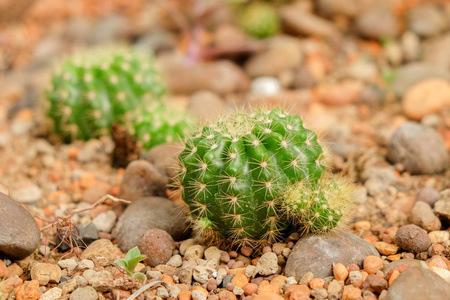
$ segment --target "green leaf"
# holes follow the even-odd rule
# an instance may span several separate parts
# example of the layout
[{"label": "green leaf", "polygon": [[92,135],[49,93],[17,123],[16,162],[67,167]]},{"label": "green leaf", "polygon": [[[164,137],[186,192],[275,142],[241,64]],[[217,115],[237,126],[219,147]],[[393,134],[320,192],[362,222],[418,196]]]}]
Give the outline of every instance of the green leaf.
[{"label": "green leaf", "polygon": [[135,248],[130,249],[127,253],[125,257],[125,259],[127,262],[132,259],[136,257],[141,255],[140,250],[139,251],[138,247],[133,247]]},{"label": "green leaf", "polygon": [[128,268],[128,265],[126,261],[122,259],[118,259],[114,262],[117,264],[121,266],[126,269]]},{"label": "green leaf", "polygon": [[138,272],[137,272],[133,274],[132,277],[133,279],[145,281],[147,278],[145,274]]},{"label": "green leaf", "polygon": [[131,270],[129,271],[133,272],[138,263],[142,260],[146,258],[146,256],[144,255],[140,255],[138,256],[133,258],[128,261],[127,262],[128,265]]}]

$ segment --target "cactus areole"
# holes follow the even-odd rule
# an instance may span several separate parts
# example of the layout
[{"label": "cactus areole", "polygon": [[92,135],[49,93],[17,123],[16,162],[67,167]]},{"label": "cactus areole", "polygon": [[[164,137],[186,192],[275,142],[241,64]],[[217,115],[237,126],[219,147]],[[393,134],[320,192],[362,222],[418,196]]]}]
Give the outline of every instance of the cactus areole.
[{"label": "cactus areole", "polygon": [[[214,124],[202,127],[193,137],[186,140],[185,148],[179,156],[180,168],[179,180],[183,198],[189,207],[195,230],[203,235],[220,240],[253,245],[269,243],[279,240],[301,226],[313,231],[317,228],[321,231],[327,231],[337,224],[340,206],[330,207],[328,194],[334,192],[324,187],[330,185],[319,180],[325,173],[323,148],[319,145],[315,132],[304,128],[301,117],[289,115],[281,109],[259,110],[252,115],[238,114],[219,120]],[[340,190],[339,184],[335,189]]]}]

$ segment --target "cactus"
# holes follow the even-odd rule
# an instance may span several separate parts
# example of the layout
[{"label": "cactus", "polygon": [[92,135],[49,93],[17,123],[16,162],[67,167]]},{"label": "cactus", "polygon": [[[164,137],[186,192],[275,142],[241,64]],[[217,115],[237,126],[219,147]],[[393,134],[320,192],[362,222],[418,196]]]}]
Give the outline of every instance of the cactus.
[{"label": "cactus", "polygon": [[280,26],[280,22],[279,17],[275,8],[271,4],[258,2],[254,2],[244,7],[240,17],[239,23],[242,29],[250,35],[260,39],[269,37],[275,35],[279,30]]},{"label": "cactus", "polygon": [[[110,128],[114,122],[124,125],[137,136],[146,139],[142,141],[147,148],[178,136],[184,136],[184,127],[186,123],[182,113],[170,107],[160,99],[165,92],[165,88],[150,56],[125,47],[107,48],[102,47],[78,53],[61,63],[52,77],[50,87],[46,90],[47,102],[47,115],[53,124],[53,132],[63,137],[64,142],[70,142],[75,139],[86,140],[110,134]],[[143,129],[149,130],[145,135]]]},{"label": "cactus", "polygon": [[[185,148],[179,156],[180,168],[179,183],[184,201],[188,204],[193,222],[194,229],[202,235],[221,241],[229,241],[240,244],[260,245],[277,241],[301,227],[310,232],[326,232],[334,228],[343,214],[348,197],[349,185],[330,179],[329,175],[325,176],[325,155],[314,132],[304,128],[301,117],[289,115],[281,109],[257,110],[253,115],[238,114],[219,120],[214,124],[202,127],[193,137],[186,140]],[[331,194],[341,194],[339,198],[331,198]]]}]

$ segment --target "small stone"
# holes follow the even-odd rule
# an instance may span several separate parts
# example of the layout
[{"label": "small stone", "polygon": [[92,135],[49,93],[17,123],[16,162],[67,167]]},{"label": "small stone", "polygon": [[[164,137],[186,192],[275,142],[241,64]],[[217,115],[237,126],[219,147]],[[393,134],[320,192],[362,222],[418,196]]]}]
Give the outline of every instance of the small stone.
[{"label": "small stone", "polygon": [[254,283],[247,283],[247,284],[243,286],[244,293],[246,296],[250,296],[254,294],[258,291],[258,285]]},{"label": "small stone", "polygon": [[299,284],[308,284],[310,280],[311,281],[314,277],[314,274],[312,272],[308,272],[304,274],[299,281]]},{"label": "small stone", "polygon": [[405,250],[409,252],[418,253],[426,251],[431,245],[431,241],[426,232],[426,231],[415,225],[410,224],[410,225],[401,226],[397,231],[395,241],[398,246]]},{"label": "small stone", "polygon": [[55,300],[60,299],[62,294],[62,290],[60,288],[56,287],[55,287],[53,288],[52,288],[47,291],[39,297],[39,300]]},{"label": "small stone", "polygon": [[450,106],[450,84],[447,80],[441,79],[430,79],[418,83],[408,89],[402,100],[402,106],[404,114],[410,119],[415,120],[421,120],[424,116],[438,112],[444,108]]},{"label": "small stone", "polygon": [[323,288],[324,284],[324,280],[321,278],[314,278],[308,282],[309,286],[312,290],[314,290],[319,288]]},{"label": "small stone", "polygon": [[441,192],[441,200],[437,201],[435,204],[434,210],[436,214],[450,221],[450,189],[447,189]]},{"label": "small stone", "polygon": [[206,300],[207,298],[207,296],[201,291],[197,290],[193,290],[192,293],[192,300]]},{"label": "small stone", "polygon": [[184,256],[186,260],[195,259],[202,259],[203,257],[205,248],[203,246],[199,245],[193,245],[186,249]]},{"label": "small stone", "polygon": [[227,290],[222,290],[219,294],[219,300],[235,300],[237,299],[235,295],[231,292]]},{"label": "small stone", "polygon": [[430,267],[430,268],[433,272],[437,274],[449,284],[450,284],[450,272],[447,268],[435,267]]},{"label": "small stone", "polygon": [[40,188],[36,185],[32,185],[26,186],[16,190],[11,191],[11,198],[16,201],[18,202],[25,203],[36,202],[40,200],[42,196],[42,192]]},{"label": "small stone", "polygon": [[99,200],[102,197],[106,195],[108,191],[103,187],[98,185],[94,185],[85,190],[82,195],[81,200],[83,202],[90,203],[88,204],[93,204]]},{"label": "small stone", "polygon": [[266,76],[261,76],[263,77],[258,77],[251,81],[251,93],[255,95],[264,96],[271,96],[275,95],[281,90],[281,86],[280,82],[276,77]]},{"label": "small stone", "polygon": [[369,255],[379,255],[376,249],[370,244],[358,237],[348,232],[340,231],[333,234],[324,236],[311,236],[300,239],[293,248],[286,263],[285,270],[285,275],[289,277],[293,276],[298,280],[309,271],[313,271],[315,276],[321,278],[333,275],[333,263],[340,262],[345,265],[356,263],[361,265],[365,257]]},{"label": "small stone", "polygon": [[39,291],[39,282],[36,280],[29,280],[31,281],[26,281],[21,285],[16,287],[15,290],[15,299],[19,300],[24,299],[22,300],[33,299],[39,299],[40,295],[43,293]]},{"label": "small stone", "polygon": [[383,278],[377,275],[373,274],[369,275],[369,277],[368,275],[363,284],[363,289],[366,290],[379,294],[383,291],[381,290],[386,290],[388,287],[388,282]]},{"label": "small stone", "polygon": [[322,288],[319,288],[311,290],[311,297],[313,297],[313,299],[322,300],[327,300],[328,298],[328,293],[326,289]]},{"label": "small stone", "polygon": [[343,288],[341,284],[336,280],[332,280],[329,284],[328,287],[328,293],[331,294],[339,295]]},{"label": "small stone", "polygon": [[374,274],[384,266],[383,260],[380,258],[376,256],[368,256],[364,259],[363,263],[364,271],[368,273],[369,274]]},{"label": "small stone", "polygon": [[182,257],[178,254],[173,256],[166,262],[166,266],[167,265],[174,267],[180,267],[182,264]]},{"label": "small stone", "polygon": [[181,291],[178,295],[178,299],[181,300],[191,300],[192,298],[192,292],[190,291]]},{"label": "small stone", "polygon": [[188,224],[181,207],[166,198],[158,197],[149,197],[135,201],[127,207],[122,215],[120,216],[116,226],[116,232],[119,248],[124,252],[126,252],[137,244],[138,238],[148,230],[152,228],[158,228],[164,230],[171,235],[176,242],[182,240],[190,233],[186,229]]},{"label": "small stone", "polygon": [[342,297],[343,300],[355,300],[361,297],[361,290],[358,288],[351,286],[346,286],[344,289]]},{"label": "small stone", "polygon": [[367,10],[358,16],[355,21],[356,30],[361,36],[374,39],[387,38],[392,38],[397,36],[399,32],[398,23],[396,16],[391,9],[387,8],[383,6],[378,6]]},{"label": "small stone", "polygon": [[354,222],[354,226],[355,230],[362,231],[369,231],[371,228],[371,223],[368,221],[360,221],[355,223]]},{"label": "small stone", "polygon": [[72,259],[66,259],[58,261],[57,265],[61,268],[63,269],[67,269],[67,273],[71,274],[73,270],[78,267],[78,261],[77,263],[76,259],[70,258]]},{"label": "small stone", "polygon": [[203,122],[209,121],[218,117],[222,113],[226,110],[225,104],[223,100],[219,96],[212,92],[208,91],[198,91],[191,95],[187,108],[198,121]]},{"label": "small stone", "polygon": [[116,249],[110,240],[105,239],[101,239],[96,241],[91,244],[85,249],[81,255],[81,259],[91,259],[95,263],[101,266],[107,266],[112,264],[116,259]]},{"label": "small stone", "polygon": [[241,288],[237,286],[235,286],[232,291],[233,293],[234,294],[238,296],[240,296],[244,294],[244,290]]},{"label": "small stone", "polygon": [[4,278],[8,276],[8,269],[3,261],[0,258],[0,278]]},{"label": "small stone", "polygon": [[61,268],[57,265],[52,264],[48,263],[36,263],[32,268],[30,272],[31,276],[32,279],[38,281],[40,285],[46,285],[50,282],[51,283],[59,283],[62,274],[61,273]]},{"label": "small stone", "polygon": [[436,35],[440,33],[448,28],[448,17],[443,9],[434,3],[420,3],[417,5],[412,7],[409,11],[407,15],[408,28],[416,33],[422,37],[430,37]]},{"label": "small stone", "polygon": [[349,273],[347,269],[342,263],[337,263],[333,269],[333,274],[337,281],[345,281],[347,278]]},{"label": "small stone", "polygon": [[420,201],[415,203],[411,211],[411,219],[414,224],[421,227],[427,231],[440,230],[441,228],[441,223],[438,217],[434,213],[430,205],[425,202]]},{"label": "small stone", "polygon": [[395,245],[386,243],[384,242],[376,242],[374,246],[378,251],[380,253],[383,255],[392,255],[397,253],[399,247]]},{"label": "small stone", "polygon": [[242,288],[249,282],[249,278],[245,275],[241,273],[237,273],[232,279],[231,281],[234,285],[239,287]]},{"label": "small stone", "polygon": [[433,174],[442,171],[445,167],[448,160],[448,155],[444,141],[440,135],[432,128],[425,127],[417,123],[411,122],[407,122],[398,128],[392,137],[388,147],[388,159],[394,163],[401,163],[409,173],[414,175],[421,174]]},{"label": "small stone", "polygon": [[145,264],[151,267],[156,267],[157,265],[164,264],[171,258],[172,253],[175,248],[175,244],[173,238],[165,231],[157,228],[153,228],[148,230],[138,239],[137,246],[143,255],[144,255],[148,258],[143,259]]},{"label": "small stone", "polygon": [[440,230],[442,231],[433,231],[428,233],[428,235],[431,241],[431,243],[440,243],[442,244],[446,242],[450,239],[450,232],[448,231]]},{"label": "small stone", "polygon": [[363,279],[362,275],[360,271],[350,271],[349,274],[349,278],[348,276],[350,283],[354,283],[356,281],[361,280]]},{"label": "small stone", "polygon": [[439,200],[440,196],[439,191],[434,188],[430,187],[425,187],[421,189],[417,195],[416,200],[416,202],[421,201],[425,202],[428,204],[433,208],[436,202]]},{"label": "small stone", "polygon": [[96,300],[98,299],[98,295],[94,288],[90,287],[92,286],[87,286],[85,287],[80,287],[73,291],[69,299],[72,300]]},{"label": "small stone", "polygon": [[276,273],[278,269],[278,259],[276,254],[272,252],[269,252],[262,255],[258,262],[255,270],[255,274],[260,274],[264,276],[268,276]]},{"label": "small stone", "polygon": [[196,266],[193,271],[193,278],[202,285],[207,283],[209,279],[215,271],[213,268],[205,266]]},{"label": "small stone", "polygon": [[115,213],[114,212],[110,210],[111,211],[104,212],[92,219],[92,223],[95,225],[98,230],[98,231],[110,233],[115,223],[117,217]]},{"label": "small stone", "polygon": [[388,289],[386,300],[408,300],[431,299],[448,299],[448,295],[450,295],[450,285],[438,275],[428,269],[420,268],[409,268],[401,272],[399,275]]}]

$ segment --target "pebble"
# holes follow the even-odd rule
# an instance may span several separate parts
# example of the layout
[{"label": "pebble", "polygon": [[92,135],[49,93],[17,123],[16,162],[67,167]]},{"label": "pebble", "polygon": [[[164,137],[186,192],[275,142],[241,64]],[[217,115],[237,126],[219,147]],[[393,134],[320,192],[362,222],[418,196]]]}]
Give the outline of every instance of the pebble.
[{"label": "pebble", "polygon": [[177,160],[178,156],[181,152],[183,148],[183,144],[180,142],[175,142],[173,143],[167,143],[155,146],[151,148],[148,152],[146,156],[146,160],[150,162],[154,167],[156,167],[159,173],[167,177],[167,181],[170,182],[170,178],[174,178],[177,174],[177,169],[174,164]]},{"label": "pebble", "polygon": [[203,246],[199,245],[194,245],[189,247],[188,247],[184,253],[184,258],[188,260],[195,259],[202,259],[204,254],[205,249]]},{"label": "pebble", "polygon": [[409,173],[414,175],[423,174],[432,174],[437,173],[445,169],[446,164],[448,161],[448,155],[443,138],[433,129],[425,127],[415,122],[406,122],[398,128],[392,137],[389,144],[387,156],[390,161],[394,163],[401,163]]},{"label": "pebble", "polygon": [[207,296],[201,291],[197,290],[193,290],[192,293],[192,300],[206,300],[207,298]]},{"label": "pebble", "polygon": [[[73,244],[80,245],[84,245],[88,246],[99,238],[99,234],[97,229],[95,225],[91,222],[77,226],[78,231],[74,228],[72,232],[72,236],[71,237]],[[59,246],[58,248],[61,252],[65,252],[71,250],[71,245],[61,239],[61,237],[69,237],[68,232],[64,229],[60,229],[62,230],[58,230],[58,234],[56,238],[56,242]]]},{"label": "pebble", "polygon": [[109,210],[100,214],[94,218],[92,220],[93,225],[94,224],[98,231],[103,232],[107,232],[107,233],[111,232],[112,229],[115,223],[117,217],[115,213],[113,211]]},{"label": "pebble", "polygon": [[333,274],[337,281],[345,281],[347,278],[349,273],[347,268],[341,263],[337,263],[334,267],[333,270]]},{"label": "pebble", "polygon": [[58,265],[47,263],[35,263],[31,269],[30,274],[32,279],[38,281],[40,285],[46,285],[50,282],[51,283],[59,283],[62,273],[61,274],[61,269]]},{"label": "pebble", "polygon": [[431,241],[426,231],[415,225],[411,224],[409,225],[401,226],[397,231],[396,236],[395,243],[401,248],[409,252],[418,253],[426,251],[431,245]]},{"label": "pebble", "polygon": [[427,40],[422,43],[423,52],[422,53],[424,62],[431,64],[437,68],[449,70],[448,69],[450,66],[450,58],[445,50],[445,49],[449,47],[450,43],[450,33],[446,33],[437,36],[433,38]]},{"label": "pebble", "polygon": [[328,288],[328,293],[331,294],[339,295],[343,288],[340,282],[336,280],[333,280],[329,283]]},{"label": "pebble", "polygon": [[339,36],[339,31],[336,27],[335,24],[325,19],[319,17],[304,10],[298,5],[295,3],[291,5],[285,5],[281,7],[279,12],[282,20],[285,26],[294,33],[298,35],[305,35],[319,37],[327,39],[335,38]]},{"label": "pebble", "polygon": [[355,21],[355,28],[358,33],[362,36],[368,38],[374,39],[387,38],[392,38],[397,36],[399,32],[396,15],[393,13],[391,9],[381,6],[372,8],[364,12],[357,17]]},{"label": "pebble", "polygon": [[[236,300],[237,298],[233,293],[227,290],[222,290],[221,292],[220,290],[219,296],[219,300]],[[254,298],[252,299],[254,300]]]},{"label": "pebble", "polygon": [[164,230],[171,235],[174,240],[178,241],[182,240],[191,233],[186,229],[188,226],[188,220],[182,213],[182,208],[166,198],[158,197],[150,197],[138,200],[129,205],[119,219],[116,226],[116,234],[119,247],[124,253],[136,246],[138,238],[148,230],[152,228],[158,228]]},{"label": "pebble", "polygon": [[397,253],[399,247],[395,245],[384,242],[376,242],[374,245],[375,247],[378,251],[380,253],[383,255],[392,255]]},{"label": "pebble", "polygon": [[137,245],[142,254],[148,257],[143,260],[145,264],[151,267],[156,267],[157,265],[164,264],[171,258],[173,250],[175,249],[175,243],[173,239],[166,231],[157,228],[153,228],[148,230],[142,235],[138,238]]},{"label": "pebble", "polygon": [[21,285],[16,287],[14,291],[15,293],[15,299],[19,300],[22,299],[39,299],[39,298],[42,293],[39,289],[39,282],[36,280],[29,280],[31,281],[26,281]]},{"label": "pebble", "polygon": [[434,210],[436,214],[450,221],[450,189],[447,189],[441,192],[441,200],[440,200],[435,203]]},{"label": "pebble", "polygon": [[4,262],[0,259],[0,278],[4,278],[8,276],[8,269]]},{"label": "pebble", "polygon": [[39,245],[41,238],[41,234],[37,223],[31,214],[18,203],[3,193],[0,193],[0,228],[3,228],[0,232],[0,253],[2,253],[2,258],[23,259],[35,251]]},{"label": "pebble", "polygon": [[355,300],[361,297],[361,290],[358,288],[351,286],[346,286],[343,291],[342,299],[345,300]]},{"label": "pebble", "polygon": [[244,293],[246,296],[250,296],[254,294],[258,291],[258,285],[250,282],[243,286]]},{"label": "pebble", "polygon": [[196,266],[193,271],[193,278],[202,285],[207,283],[209,279],[216,270],[213,268],[206,266]]},{"label": "pebble", "polygon": [[445,268],[435,267],[430,267],[431,270],[438,275],[443,279],[449,284],[450,284],[450,272],[449,270]]},{"label": "pebble", "polygon": [[289,277],[293,276],[299,281],[308,271],[314,271],[315,277],[324,277],[333,275],[333,263],[338,262],[347,265],[354,263],[361,265],[365,257],[369,255],[379,256],[377,250],[371,245],[360,238],[348,232],[342,231],[331,235],[323,236],[312,236],[303,238],[298,241],[292,250],[287,260],[285,270],[285,275]]},{"label": "pebble", "polygon": [[384,263],[382,259],[376,256],[368,256],[364,259],[363,263],[363,267],[364,271],[368,273],[369,275],[377,273],[384,265]]},{"label": "pebble", "polygon": [[429,37],[434,36],[440,33],[448,28],[448,17],[443,9],[438,5],[434,3],[420,3],[415,6],[408,12],[407,17],[408,28],[422,37]]},{"label": "pebble", "polygon": [[250,90],[252,94],[262,96],[272,96],[277,94],[281,89],[281,84],[279,80],[275,77],[267,76],[261,76],[263,77],[258,77],[252,80]]},{"label": "pebble", "polygon": [[411,217],[412,223],[428,231],[433,231],[441,229],[441,223],[438,217],[434,213],[430,205],[425,202],[421,201],[415,203],[411,211]]},{"label": "pebble", "polygon": [[400,267],[427,267],[426,265],[427,264],[422,261],[414,259],[406,258],[407,259],[403,259],[391,262],[384,266],[381,270],[384,274],[387,274],[392,270],[396,269]]},{"label": "pebble", "polygon": [[404,95],[410,88],[416,84],[428,79],[434,79],[438,78],[446,80],[450,80],[450,72],[444,68],[435,66],[431,64],[420,62],[421,63],[416,62],[412,63],[406,64],[397,69],[395,73],[395,77],[390,87],[394,93],[400,95]]},{"label": "pebble", "polygon": [[11,194],[11,198],[16,201],[22,203],[31,203],[39,201],[42,197],[42,190],[37,185],[33,184],[14,190],[12,190]]},{"label": "pebble", "polygon": [[386,300],[404,300],[441,299],[448,299],[448,295],[450,295],[450,285],[445,282],[445,280],[435,273],[427,269],[421,268],[408,268],[401,273],[392,283],[388,290]]},{"label": "pebble", "polygon": [[254,272],[254,275],[259,274],[264,276],[268,276],[276,273],[278,269],[278,259],[276,254],[272,252],[268,252],[263,254],[258,261],[256,268]]},{"label": "pebble", "polygon": [[423,187],[418,193],[415,201],[421,201],[425,202],[431,206],[433,208],[436,202],[439,200],[440,196],[439,191],[436,189],[432,187]]},{"label": "pebble", "polygon": [[450,106],[450,85],[449,81],[442,79],[428,79],[418,83],[409,88],[403,97],[402,104],[403,113],[410,119],[415,120],[420,120],[427,115],[439,112],[444,108]]},{"label": "pebble", "polygon": [[434,243],[438,243],[442,244],[450,240],[450,232],[445,230],[441,230],[439,231],[432,231],[428,233],[428,237],[430,238],[431,243],[436,244]]},{"label": "pebble", "polygon": [[181,266],[183,261],[182,262],[182,257],[178,254],[173,256],[166,262],[166,265],[171,266],[176,268]]},{"label": "pebble", "polygon": [[144,197],[157,196],[164,196],[166,192],[166,187],[168,183],[168,178],[163,174],[152,164],[146,160],[135,160],[128,164],[120,186],[119,198],[131,201],[136,201]]},{"label": "pebble", "polygon": [[110,240],[104,239],[100,239],[95,241],[88,246],[83,252],[80,257],[82,259],[90,259],[96,264],[102,266],[107,266],[112,264],[116,259],[116,249]]},{"label": "pebble", "polygon": [[361,175],[363,180],[365,180],[364,184],[367,189],[368,194],[375,196],[383,192],[387,191],[392,184],[396,182],[397,178],[395,174],[395,171],[393,167],[372,167],[364,170]]},{"label": "pebble", "polygon": [[335,106],[340,106],[347,105],[353,103],[359,102],[361,95],[362,85],[359,81],[351,79],[347,79],[337,83],[329,83],[321,84],[317,89],[318,96],[321,102],[328,105]]},{"label": "pebble", "polygon": [[71,258],[69,259],[65,259],[59,260],[57,264],[60,268],[68,270],[67,271],[68,274],[72,273],[73,269],[74,271],[76,267],[77,269],[78,263],[75,258]]},{"label": "pebble", "polygon": [[61,298],[62,293],[62,289],[58,288],[59,287],[55,287],[53,288],[52,288],[47,291],[39,297],[39,300],[56,300]]},{"label": "pebble", "polygon": [[80,287],[74,290],[70,296],[69,300],[96,300],[98,299],[98,295],[94,288],[90,287],[92,286],[87,286],[85,287]]},{"label": "pebble", "polygon": [[250,83],[248,78],[238,65],[228,60],[218,60],[206,62],[198,62],[194,64],[187,64],[183,56],[179,53],[164,53],[158,56],[158,64],[162,73],[162,77],[166,79],[166,85],[169,91],[175,94],[191,94],[197,91],[204,90],[208,90],[219,95],[223,95],[233,93],[245,92],[249,89]]},{"label": "pebble", "polygon": [[401,44],[403,55],[405,61],[416,61],[420,54],[420,39],[414,32],[410,31],[405,31],[407,32],[404,32],[401,38]]},{"label": "pebble", "polygon": [[293,68],[300,64],[302,57],[298,42],[296,39],[286,36],[278,36],[272,38],[267,41],[267,49],[263,51],[256,53],[250,57],[250,59],[246,62],[244,67],[247,74],[252,77],[279,76],[282,72]]},{"label": "pebble", "polygon": [[373,274],[367,276],[364,281],[362,288],[369,291],[374,293],[379,294],[384,290],[387,290],[388,286],[388,282],[383,278],[377,275]]},{"label": "pebble", "polygon": [[312,278],[314,279],[310,280],[308,284],[311,289],[314,290],[321,288],[323,288],[324,284],[324,280],[321,278]]},{"label": "pebble", "polygon": [[226,109],[224,101],[216,94],[212,92],[208,91],[198,91],[190,96],[187,108],[194,117],[200,122],[206,122],[215,119],[225,112]]}]

